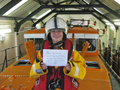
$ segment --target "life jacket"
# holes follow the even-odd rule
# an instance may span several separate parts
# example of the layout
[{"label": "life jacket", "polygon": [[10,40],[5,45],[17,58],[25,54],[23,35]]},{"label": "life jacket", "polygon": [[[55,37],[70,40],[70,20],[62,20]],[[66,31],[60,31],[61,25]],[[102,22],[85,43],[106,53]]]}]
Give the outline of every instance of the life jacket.
[{"label": "life jacket", "polygon": [[[35,85],[34,90],[54,90],[49,88],[50,83],[56,79],[56,78],[60,79],[60,85],[59,89],[64,90],[77,90],[79,86],[78,81],[71,77],[64,74],[63,71],[64,66],[63,68],[63,66],[59,66],[56,71],[55,67],[54,69],[54,66],[48,66],[48,73],[40,76],[35,82]],[[72,61],[73,53],[73,47],[72,42],[68,39],[67,38],[64,42],[64,50],[68,50],[68,60]],[[43,43],[41,51],[41,55],[43,58],[43,49],[50,49],[50,45],[48,40],[45,40]],[[37,60],[36,62],[38,62]]]}]

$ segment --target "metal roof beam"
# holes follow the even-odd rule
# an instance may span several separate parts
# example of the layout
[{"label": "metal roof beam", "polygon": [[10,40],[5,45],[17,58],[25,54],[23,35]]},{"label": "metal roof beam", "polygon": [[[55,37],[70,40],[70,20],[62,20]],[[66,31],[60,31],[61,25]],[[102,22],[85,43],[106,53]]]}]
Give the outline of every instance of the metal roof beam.
[{"label": "metal roof beam", "polygon": [[115,22],[112,21],[107,17],[102,14],[96,11],[96,13],[98,13],[98,14],[106,19],[114,25],[116,30],[118,30],[118,26],[113,23]]},{"label": "metal roof beam", "polygon": [[63,1],[56,4],[59,5],[68,1],[69,1],[71,0],[65,0],[67,1]]},{"label": "metal roof beam", "polygon": [[101,20],[101,18],[100,18],[93,13],[92,15],[95,17],[106,26],[106,23]]},{"label": "metal roof beam", "polygon": [[49,1],[54,5],[56,4],[51,0]]},{"label": "metal roof beam", "polygon": [[[21,25],[29,19],[40,11],[44,8],[44,5],[43,5],[37,9],[26,17],[18,23],[16,25],[14,31],[17,32],[18,32]],[[50,3],[48,2],[47,0],[46,4]]]},{"label": "metal roof beam", "polygon": [[[56,17],[58,14],[57,13],[53,16],[51,17]],[[44,28],[47,21],[43,24]],[[41,19],[41,21],[42,21],[42,20]]]},{"label": "metal roof beam", "polygon": [[20,17],[15,17],[4,16],[0,16],[0,20],[14,20],[14,18],[16,18],[18,20],[24,19]]},{"label": "metal roof beam", "polygon": [[55,4],[55,5],[59,5],[66,2],[70,1],[71,3],[71,0],[64,0],[66,1],[62,1],[60,2]]},{"label": "metal roof beam", "polygon": [[60,14],[92,14],[94,12],[96,11],[91,10],[93,11],[89,11],[83,10],[84,11],[76,10],[67,10],[63,11],[54,11],[55,13]]},{"label": "metal roof beam", "polygon": [[75,0],[80,6],[82,4],[78,1],[80,0]]},{"label": "metal roof beam", "polygon": [[69,4],[69,5],[75,1],[73,0],[71,0]]},{"label": "metal roof beam", "polygon": [[52,17],[57,17],[58,14],[57,13]]},{"label": "metal roof beam", "polygon": [[1,16],[7,11],[19,2],[22,0],[13,0],[11,1],[3,7],[0,9],[0,16]]},{"label": "metal roof beam", "polygon": [[92,5],[95,1],[96,0],[91,0],[89,5]]},{"label": "metal roof beam", "polygon": [[38,1],[40,5],[46,4],[42,1],[40,0],[38,0]]},{"label": "metal roof beam", "polygon": [[78,5],[47,5],[43,8],[79,8],[77,7],[86,8],[87,7],[88,8],[99,7],[103,7],[100,5],[94,4],[90,6],[88,5],[80,5],[76,4]]},{"label": "metal roof beam", "polygon": [[[17,17],[5,16],[0,16],[0,20],[14,20],[16,17],[16,20],[21,20],[25,18],[21,17]],[[34,18],[30,18],[32,19],[27,19],[29,20],[33,19],[31,20],[38,20]]]},{"label": "metal roof beam", "polygon": [[114,15],[119,18],[120,18],[120,15],[116,12],[111,9],[98,0],[96,0],[103,8],[107,10]]},{"label": "metal roof beam", "polygon": [[[117,32],[118,27],[119,26],[117,26],[107,17],[100,13],[96,11],[96,13],[97,13],[101,16],[108,20],[110,22],[115,26]],[[110,10],[114,12],[114,11],[109,8],[103,4],[98,0],[95,0],[101,5],[99,6],[105,7]],[[92,7],[94,11],[95,11],[93,7]],[[86,2],[85,3],[88,5]],[[83,2],[84,2],[84,1],[83,0]]]},{"label": "metal roof beam", "polygon": [[52,14],[54,10],[52,10],[52,11],[40,19],[31,26],[34,27],[35,27],[37,23],[39,23],[40,22],[51,14]]}]

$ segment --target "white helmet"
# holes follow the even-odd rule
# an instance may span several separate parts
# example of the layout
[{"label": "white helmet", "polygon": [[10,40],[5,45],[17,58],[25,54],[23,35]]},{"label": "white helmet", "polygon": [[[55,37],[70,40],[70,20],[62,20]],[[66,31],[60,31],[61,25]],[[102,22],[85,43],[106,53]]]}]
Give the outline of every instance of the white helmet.
[{"label": "white helmet", "polygon": [[67,33],[68,27],[66,23],[62,18],[58,17],[54,17],[52,18],[47,22],[45,26],[46,35],[48,38],[48,34],[52,31],[50,30],[63,30],[63,31],[67,37]]}]

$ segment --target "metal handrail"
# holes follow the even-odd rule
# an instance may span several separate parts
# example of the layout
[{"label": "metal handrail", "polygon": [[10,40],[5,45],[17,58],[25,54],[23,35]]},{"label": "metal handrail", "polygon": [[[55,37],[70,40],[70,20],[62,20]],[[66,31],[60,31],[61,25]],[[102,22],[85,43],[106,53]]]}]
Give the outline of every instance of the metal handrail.
[{"label": "metal handrail", "polygon": [[119,66],[120,64],[119,63],[120,51],[118,51],[118,71],[117,72],[119,76]]},{"label": "metal handrail", "polygon": [[[8,64],[7,63],[12,60],[18,57],[19,57],[19,58],[23,56],[24,53],[26,53],[26,52],[22,53],[20,47],[25,44],[20,44],[20,45],[8,48],[1,50],[0,51],[1,52],[5,51],[5,57],[3,63],[0,63],[0,65],[4,65],[2,67],[2,72],[4,69],[5,63],[7,68]],[[19,51],[20,55],[15,57],[8,60],[7,59],[7,50],[12,49],[17,47],[19,47]]]},{"label": "metal handrail", "polygon": [[120,84],[120,78],[118,74],[112,69],[102,56],[103,55],[99,54],[100,57],[105,64],[107,66],[117,79]]},{"label": "metal handrail", "polygon": [[[116,56],[117,58],[118,56],[118,61],[117,63],[114,59],[113,61],[112,55],[113,55],[111,52],[111,47],[112,46],[108,45],[109,50],[108,54],[109,52],[110,62],[110,63],[105,60],[106,59],[106,55],[103,56],[104,59],[109,66],[113,64],[111,63],[114,62],[117,66],[118,70],[116,72],[119,76],[119,72],[120,62],[119,60],[120,56],[120,51],[119,50],[115,50],[118,52]],[[104,45],[103,44],[103,46],[104,46]],[[105,50],[105,49],[104,48],[104,50]],[[101,53],[100,54],[101,56]]]}]

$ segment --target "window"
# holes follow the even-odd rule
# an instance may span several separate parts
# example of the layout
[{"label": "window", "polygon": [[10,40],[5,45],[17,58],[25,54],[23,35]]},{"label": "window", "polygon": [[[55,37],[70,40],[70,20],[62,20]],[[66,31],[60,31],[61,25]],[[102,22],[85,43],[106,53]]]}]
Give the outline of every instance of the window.
[{"label": "window", "polygon": [[89,51],[96,51],[97,47],[97,40],[95,39],[77,39],[76,42],[76,50],[78,51],[82,51],[83,47],[84,46],[82,46],[84,42],[88,41],[90,47],[86,50]]},{"label": "window", "polygon": [[11,25],[0,25],[0,34],[10,33],[11,31]]}]

